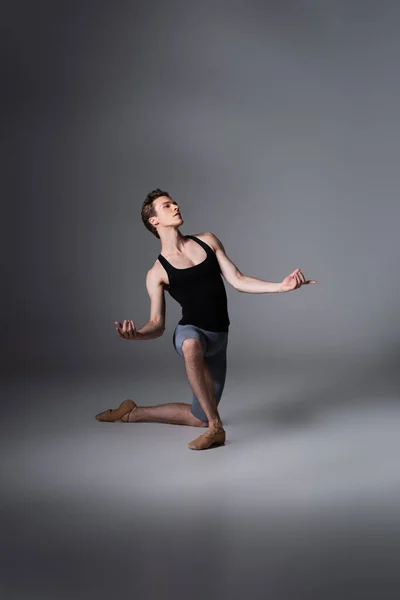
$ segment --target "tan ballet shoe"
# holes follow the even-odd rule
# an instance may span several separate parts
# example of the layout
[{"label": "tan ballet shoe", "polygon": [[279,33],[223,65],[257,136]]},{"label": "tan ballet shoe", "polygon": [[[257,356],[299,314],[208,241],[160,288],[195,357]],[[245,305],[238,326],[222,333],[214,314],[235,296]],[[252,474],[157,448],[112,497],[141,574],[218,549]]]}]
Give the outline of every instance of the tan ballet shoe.
[{"label": "tan ballet shoe", "polygon": [[202,450],[217,446],[223,445],[225,444],[226,436],[224,429],[221,427],[217,429],[209,429],[203,434],[188,444],[189,449],[196,450]]},{"label": "tan ballet shoe", "polygon": [[100,413],[96,415],[95,419],[99,421],[114,422],[123,422],[121,418],[132,410],[138,405],[132,400],[128,399],[123,401],[117,409],[109,409]]}]

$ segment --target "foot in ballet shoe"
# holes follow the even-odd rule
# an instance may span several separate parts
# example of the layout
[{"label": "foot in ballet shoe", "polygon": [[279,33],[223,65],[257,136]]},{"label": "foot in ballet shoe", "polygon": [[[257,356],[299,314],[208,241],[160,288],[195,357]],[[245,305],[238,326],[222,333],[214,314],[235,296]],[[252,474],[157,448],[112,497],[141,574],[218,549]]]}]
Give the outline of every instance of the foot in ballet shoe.
[{"label": "foot in ballet shoe", "polygon": [[208,428],[206,432],[188,444],[189,449],[196,450],[202,450],[217,446],[223,445],[225,444],[226,436],[224,429],[220,427],[216,429],[214,428]]},{"label": "foot in ballet shoe", "polygon": [[99,421],[114,422],[123,422],[122,419],[124,416],[129,414],[132,410],[136,408],[136,403],[132,400],[128,399],[123,401],[117,409],[109,409],[100,413],[96,415],[95,419]]}]

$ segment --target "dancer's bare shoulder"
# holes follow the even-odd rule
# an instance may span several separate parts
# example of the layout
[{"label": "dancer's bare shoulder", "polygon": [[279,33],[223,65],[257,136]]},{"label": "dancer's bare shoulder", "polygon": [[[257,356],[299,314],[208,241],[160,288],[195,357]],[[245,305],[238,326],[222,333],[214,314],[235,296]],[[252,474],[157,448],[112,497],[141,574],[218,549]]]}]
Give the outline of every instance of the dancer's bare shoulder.
[{"label": "dancer's bare shoulder", "polygon": [[164,268],[158,259],[156,260],[148,272],[148,276],[151,276],[153,280],[157,283],[164,286],[164,288],[168,288],[169,284],[166,272]]},{"label": "dancer's bare shoulder", "polygon": [[210,246],[214,252],[216,251],[215,242],[215,237],[212,233],[208,232],[203,233],[193,234],[194,236],[199,238]]}]

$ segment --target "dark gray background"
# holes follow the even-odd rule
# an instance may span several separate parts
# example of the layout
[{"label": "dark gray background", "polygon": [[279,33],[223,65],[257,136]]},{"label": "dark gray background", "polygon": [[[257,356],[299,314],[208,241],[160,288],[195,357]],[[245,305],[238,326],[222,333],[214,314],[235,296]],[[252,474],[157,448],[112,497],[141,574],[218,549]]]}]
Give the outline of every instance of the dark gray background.
[{"label": "dark gray background", "polygon": [[[2,226],[4,280],[1,316],[4,415],[1,420],[5,508],[2,532],[5,561],[1,584],[6,598],[110,598],[133,594],[135,598],[229,598],[390,600],[399,596],[398,425],[399,300],[398,253],[399,204],[400,6],[394,1],[345,0],[81,2],[13,2],[3,14],[3,43],[6,47],[3,107],[7,211]],[[161,250],[160,243],[142,224],[139,210],[148,190],[163,187],[178,201],[184,220],[183,235],[213,231],[243,274],[278,282],[297,267],[319,283],[287,294],[239,294],[225,281],[231,321],[226,391],[220,408],[229,439],[224,449],[191,454],[185,446],[199,431],[154,423],[122,426],[96,423],[93,415],[131,396],[146,405],[167,401],[191,401],[183,364],[172,347],[172,333],[182,313],[167,293],[166,334],[155,341],[125,342],[115,335],[114,320],[132,319],[140,329],[151,313],[144,277]]]},{"label": "dark gray background", "polygon": [[2,313],[7,369],[105,369],[121,366],[139,370],[152,357],[156,364],[169,358],[173,330],[180,317],[180,307],[167,295],[167,330],[160,340],[128,347],[115,335],[114,320],[132,319],[140,329],[150,317],[145,275],[160,251],[160,242],[141,224],[140,209],[147,192],[157,186],[167,190],[179,203],[184,219],[182,234],[212,231],[223,241],[227,254],[246,275],[278,282],[298,266],[319,284],[283,296],[238,294],[226,282],[231,320],[231,357],[267,358],[287,355],[380,357],[398,350],[399,336],[396,326],[399,284],[396,274],[398,255],[399,52],[397,3],[308,1],[292,2],[179,2],[17,3],[9,23],[9,116],[15,133],[12,148],[17,229],[6,250],[12,277],[9,304]]}]

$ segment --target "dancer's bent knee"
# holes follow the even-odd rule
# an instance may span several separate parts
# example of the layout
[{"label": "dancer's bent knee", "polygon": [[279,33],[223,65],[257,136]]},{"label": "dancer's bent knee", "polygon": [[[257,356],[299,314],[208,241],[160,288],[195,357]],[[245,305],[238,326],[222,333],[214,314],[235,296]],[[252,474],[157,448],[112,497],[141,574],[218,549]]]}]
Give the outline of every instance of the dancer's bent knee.
[{"label": "dancer's bent knee", "polygon": [[184,355],[200,354],[204,354],[203,344],[202,343],[199,339],[195,338],[186,338],[182,343],[181,348]]}]

